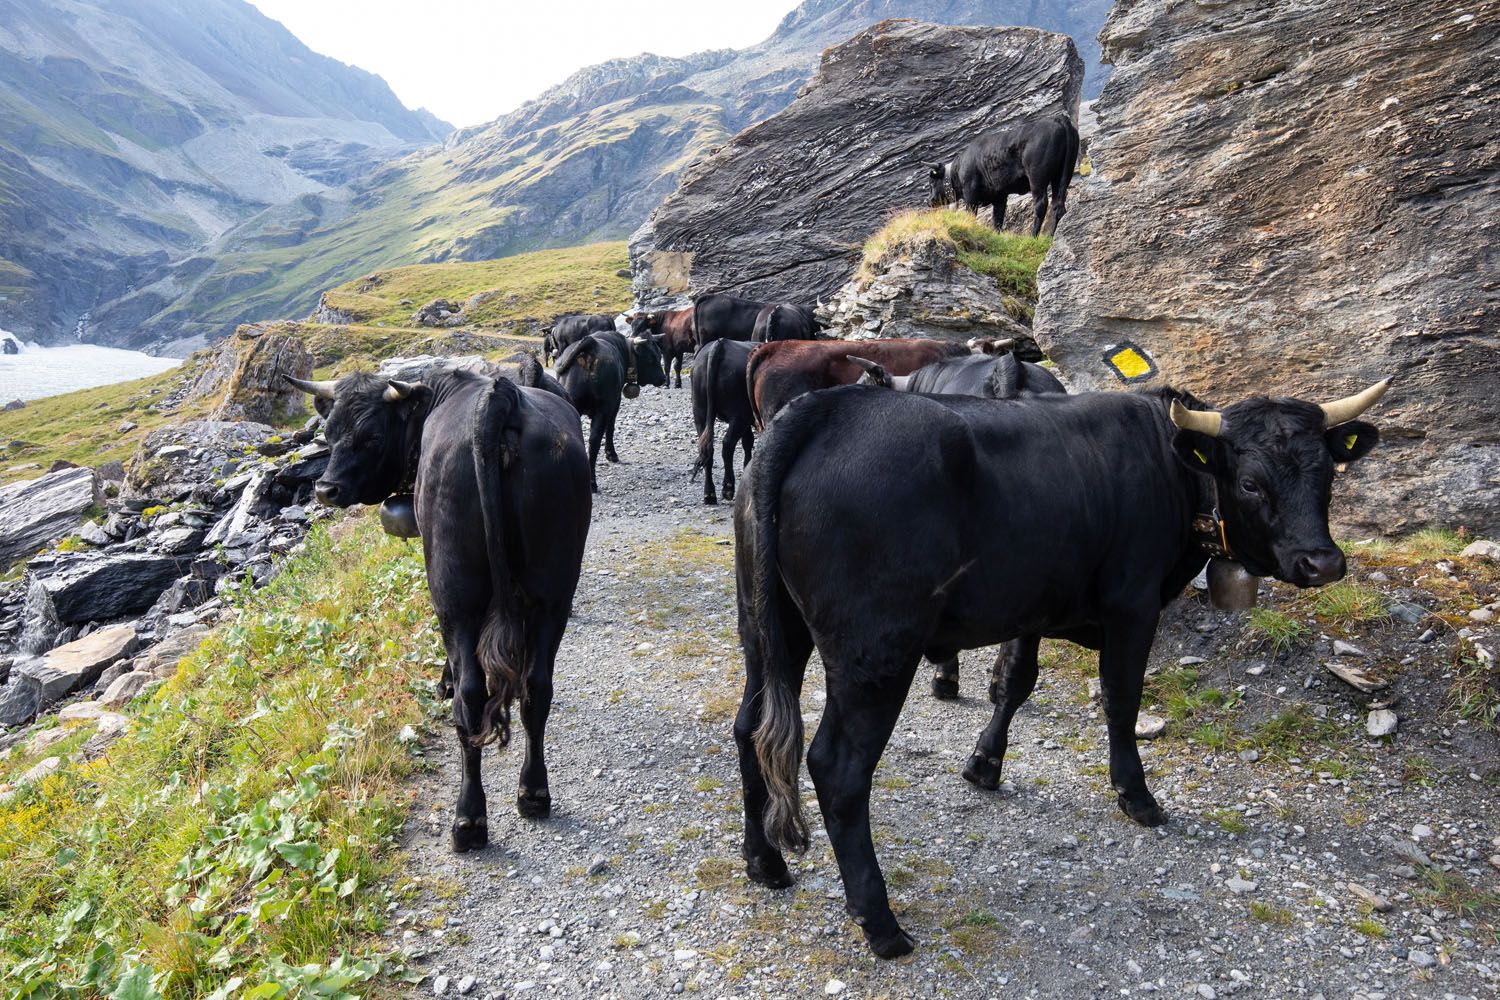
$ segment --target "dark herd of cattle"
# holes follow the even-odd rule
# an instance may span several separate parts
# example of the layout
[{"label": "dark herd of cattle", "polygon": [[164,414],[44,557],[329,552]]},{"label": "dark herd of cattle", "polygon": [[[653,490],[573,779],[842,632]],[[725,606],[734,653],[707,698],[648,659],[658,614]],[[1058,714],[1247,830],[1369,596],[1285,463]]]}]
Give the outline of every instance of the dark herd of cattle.
[{"label": "dark herd of cattle", "polygon": [[[618,411],[643,385],[664,386],[690,352],[693,413],[705,503],[717,502],[712,471],[715,424],[724,423],[722,499],[736,499],[733,450],[743,449],[745,466],[734,515],[738,618],[746,687],[733,729],[743,783],[745,868],[750,879],[775,888],[792,884],[783,852],[809,846],[798,778],[805,740],[799,699],[808,660],[816,647],[826,672],[827,702],[806,758],[851,913],[876,955],[893,958],[915,947],[893,916],[870,832],[871,779],[923,658],[934,663],[933,693],[957,697],[959,651],[999,645],[989,691],[995,710],[962,774],[980,788],[998,787],[1011,719],[1036,684],[1040,640],[1058,638],[1097,650],[1112,783],[1125,814],[1148,827],[1167,820],[1148,788],[1134,738],[1145,672],[1160,613],[1211,559],[1230,557],[1251,574],[1310,588],[1342,578],[1345,562],[1327,527],[1335,466],[1361,458],[1379,440],[1376,428],[1356,418],[1385,392],[1387,381],[1329,405],[1258,396],[1216,410],[1180,389],[1069,394],[1047,368],[1017,360],[1003,341],[823,340],[812,308],[711,294],[681,310],[559,319],[542,345],[556,380],[532,358],[510,379],[459,372],[412,384],[361,376],[297,384],[314,395],[333,454],[317,494],[328,505],[400,503],[411,494],[448,661],[444,676],[464,761],[451,842],[459,852],[488,844],[480,764],[483,745],[508,742],[516,702],[527,739],[516,802],[522,816],[546,817],[551,803],[543,746],[556,657],[580,575],[601,442],[611,462]],[[1060,216],[1078,142],[1070,121],[1038,122],[1012,141],[1010,175],[983,142],[932,171],[935,198],[950,190],[973,207],[1023,186]]]}]

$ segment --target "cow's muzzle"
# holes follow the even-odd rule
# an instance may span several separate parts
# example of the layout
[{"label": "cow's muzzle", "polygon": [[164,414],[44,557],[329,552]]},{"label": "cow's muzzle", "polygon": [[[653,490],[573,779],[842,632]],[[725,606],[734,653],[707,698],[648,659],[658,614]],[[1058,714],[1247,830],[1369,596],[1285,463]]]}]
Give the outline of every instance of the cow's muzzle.
[{"label": "cow's muzzle", "polygon": [[1292,582],[1301,587],[1315,587],[1335,582],[1343,577],[1346,571],[1346,562],[1343,552],[1336,546],[1328,546],[1298,554],[1292,561]]},{"label": "cow's muzzle", "polygon": [[341,490],[338,483],[320,480],[314,484],[314,494],[319,503],[329,507],[340,507],[345,505],[340,502]]}]

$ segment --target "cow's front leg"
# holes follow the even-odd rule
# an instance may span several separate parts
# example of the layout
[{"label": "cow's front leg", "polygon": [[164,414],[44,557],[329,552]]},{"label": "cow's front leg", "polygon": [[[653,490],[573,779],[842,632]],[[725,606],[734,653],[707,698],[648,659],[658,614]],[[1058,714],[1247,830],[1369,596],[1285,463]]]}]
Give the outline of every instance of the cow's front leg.
[{"label": "cow's front leg", "polygon": [[567,618],[566,608],[558,621],[555,613],[538,613],[535,630],[533,662],[525,682],[526,695],[520,710],[527,738],[525,756],[520,773],[517,797],[517,809],[520,815],[530,818],[546,818],[550,813],[551,801],[544,747],[545,728],[549,715],[553,692],[553,670],[556,653]]},{"label": "cow's front leg", "polygon": [[992,205],[992,218],[993,228],[997,231],[1001,231],[1004,227],[1007,208],[1008,196],[1001,195]]},{"label": "cow's front leg", "polygon": [[1137,745],[1135,731],[1149,654],[1156,631],[1159,611],[1153,610],[1105,622],[1103,644],[1100,654],[1101,695],[1107,719],[1111,782],[1117,793],[1119,806],[1130,818],[1145,826],[1158,826],[1167,822],[1167,817],[1148,788]]},{"label": "cow's front leg", "polygon": [[452,710],[462,760],[462,775],[451,834],[452,849],[458,853],[485,847],[488,842],[486,800],[481,777],[482,751],[475,738],[481,731],[484,712],[488,697],[487,682],[476,655],[473,635],[466,630],[456,633],[450,641],[449,661],[456,666],[456,687]]},{"label": "cow's front leg", "polygon": [[611,463],[619,463],[620,459],[615,449],[614,437],[615,427],[618,411],[610,414],[605,424],[605,452],[607,460]]},{"label": "cow's front leg", "polygon": [[998,789],[1008,742],[1008,729],[1015,714],[1030,696],[1035,686],[1038,674],[1039,635],[1030,635],[1007,642],[998,655],[991,684],[991,699],[995,705],[991,720],[982,734],[962,773],[966,781],[988,790]]},{"label": "cow's front leg", "polygon": [[934,697],[943,700],[956,700],[959,696],[959,664],[957,655],[947,659],[933,662],[934,670],[931,685],[931,690]]}]

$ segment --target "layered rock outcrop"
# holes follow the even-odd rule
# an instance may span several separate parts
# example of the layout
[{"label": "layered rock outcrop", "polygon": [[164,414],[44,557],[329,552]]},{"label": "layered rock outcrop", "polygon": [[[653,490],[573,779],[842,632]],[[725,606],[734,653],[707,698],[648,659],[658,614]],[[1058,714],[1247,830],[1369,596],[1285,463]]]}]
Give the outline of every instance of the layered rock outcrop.
[{"label": "layered rock outcrop", "polygon": [[1500,162],[1494,68],[1500,45],[1500,2],[1436,6],[1404,0],[1281,0],[1253,5],[1136,0],[1117,4],[1101,38],[1115,73],[1095,107],[1100,122],[1090,150],[1094,174],[1078,185],[1043,272],[1036,336],[1075,390],[1126,387],[1107,359],[1118,345],[1133,343],[1156,369],[1130,368],[1140,386],[1174,383],[1216,402],[1267,392],[1318,399],[1343,395],[1391,374],[1396,386],[1372,416],[1382,429],[1382,448],[1350,470],[1336,492],[1338,517],[1346,531],[1397,530],[1434,522],[1492,533],[1500,523],[1500,426],[1494,399],[1500,384],[1500,254]]},{"label": "layered rock outcrop", "polygon": [[631,266],[637,298],[648,305],[692,292],[721,291],[769,299],[809,301],[829,295],[853,273],[863,241],[897,210],[924,205],[929,197],[923,161],[946,158],[973,138],[1023,119],[1076,111],[1084,68],[1071,39],[1028,28],[951,27],[890,19],[825,52],[818,73],[786,109],[736,136],[726,146],[687,170],[678,189],[631,239]]},{"label": "layered rock outcrop", "polygon": [[188,400],[216,399],[211,415],[215,420],[278,423],[306,414],[305,394],[286,383],[283,376],[307,379],[311,375],[314,362],[313,355],[299,338],[268,326],[249,324],[239,328],[236,336],[225,340],[214,348],[209,363],[204,366],[188,393]]}]

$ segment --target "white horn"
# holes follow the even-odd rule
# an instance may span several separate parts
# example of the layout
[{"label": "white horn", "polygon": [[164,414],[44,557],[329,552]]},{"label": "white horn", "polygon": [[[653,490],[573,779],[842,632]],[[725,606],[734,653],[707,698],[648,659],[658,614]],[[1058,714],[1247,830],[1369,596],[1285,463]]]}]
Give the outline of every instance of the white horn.
[{"label": "white horn", "polygon": [[293,386],[318,398],[329,399],[336,399],[336,381],[330,380],[317,381],[299,379],[283,373],[283,379]]},{"label": "white horn", "polygon": [[1174,425],[1180,428],[1204,434],[1210,437],[1217,437],[1221,431],[1222,417],[1217,411],[1196,411],[1190,410],[1174,399],[1170,404],[1169,415]]},{"label": "white horn", "polygon": [[396,380],[389,380],[387,388],[383,394],[383,400],[387,402],[397,402],[406,399],[416,390],[422,387],[422,382],[407,382]]},{"label": "white horn", "polygon": [[1391,384],[1391,378],[1386,378],[1372,385],[1358,394],[1340,399],[1326,404],[1320,404],[1320,408],[1325,415],[1325,426],[1333,427],[1356,418],[1382,398]]}]

